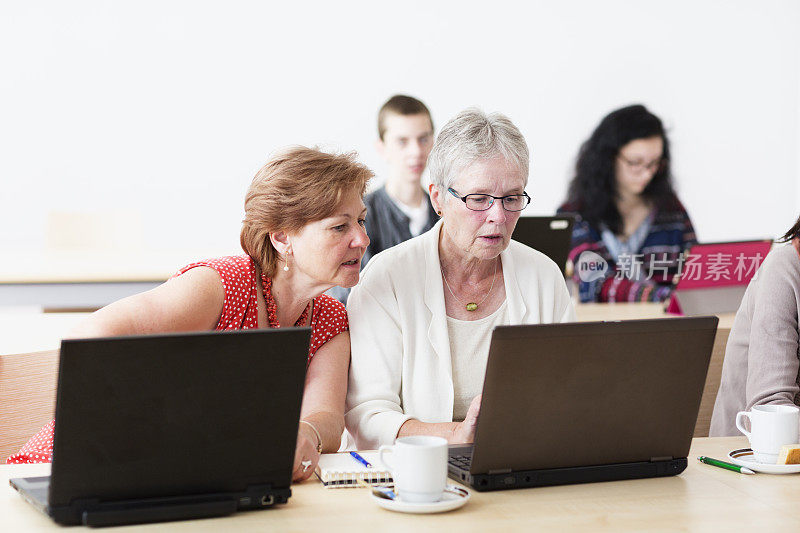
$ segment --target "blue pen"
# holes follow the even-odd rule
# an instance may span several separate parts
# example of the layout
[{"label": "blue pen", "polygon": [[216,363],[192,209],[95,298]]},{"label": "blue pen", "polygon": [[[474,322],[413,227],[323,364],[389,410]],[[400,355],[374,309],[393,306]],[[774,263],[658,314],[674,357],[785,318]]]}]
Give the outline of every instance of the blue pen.
[{"label": "blue pen", "polygon": [[351,451],[350,454],[353,458],[365,466],[369,468],[373,467],[374,466],[364,459],[361,455],[354,451]]}]

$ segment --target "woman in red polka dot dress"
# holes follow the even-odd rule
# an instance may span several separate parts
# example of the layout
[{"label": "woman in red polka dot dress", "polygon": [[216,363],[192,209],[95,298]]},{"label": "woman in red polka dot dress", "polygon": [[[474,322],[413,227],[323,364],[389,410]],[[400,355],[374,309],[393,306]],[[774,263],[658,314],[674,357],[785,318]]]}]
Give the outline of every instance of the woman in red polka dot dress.
[{"label": "woman in red polka dot dress", "polygon": [[[350,349],[347,314],[342,304],[322,293],[333,286],[352,287],[358,282],[361,259],[369,242],[364,226],[366,209],[361,199],[373,172],[355,160],[354,154],[337,155],[297,146],[274,156],[255,176],[245,198],[245,215],[240,240],[246,254],[195,262],[179,270],[169,281],[154,289],[116,302],[96,312],[71,334],[72,338],[206,330],[228,330],[311,325],[312,331],[293,474],[295,481],[307,478],[313,472],[321,451],[334,452],[339,448],[343,427]],[[7,459],[7,463],[50,462],[52,455],[54,422],[49,423],[18,452]]]}]

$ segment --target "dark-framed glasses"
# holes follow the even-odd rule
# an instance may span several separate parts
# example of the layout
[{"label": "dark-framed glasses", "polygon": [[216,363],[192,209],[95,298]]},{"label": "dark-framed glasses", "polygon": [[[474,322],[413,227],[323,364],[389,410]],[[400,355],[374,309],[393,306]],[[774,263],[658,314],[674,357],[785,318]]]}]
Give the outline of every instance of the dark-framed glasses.
[{"label": "dark-framed glasses", "polygon": [[666,162],[666,158],[662,157],[657,158],[649,162],[639,161],[631,161],[621,154],[618,154],[619,159],[629,167],[632,171],[639,172],[643,170],[652,171],[658,171]]},{"label": "dark-framed glasses", "polygon": [[470,194],[462,196],[453,189],[448,187],[448,192],[465,203],[467,208],[474,211],[484,211],[491,208],[495,200],[501,200],[502,205],[505,210],[513,212],[521,211],[527,207],[531,200],[530,196],[524,191],[522,194],[508,195],[500,197],[487,194]]}]

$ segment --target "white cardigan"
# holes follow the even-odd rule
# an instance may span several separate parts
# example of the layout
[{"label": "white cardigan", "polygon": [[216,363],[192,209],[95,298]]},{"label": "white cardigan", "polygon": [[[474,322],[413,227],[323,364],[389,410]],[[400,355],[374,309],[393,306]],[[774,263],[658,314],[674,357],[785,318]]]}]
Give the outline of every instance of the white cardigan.
[{"label": "white cardigan", "polygon": [[[375,449],[380,445],[393,443],[402,424],[410,418],[431,423],[452,421],[454,395],[451,358],[438,249],[441,221],[428,232],[384,251],[373,257],[362,272],[359,284],[352,290],[347,303],[351,341],[351,362],[345,419],[347,428],[354,438],[359,449]],[[531,324],[575,321],[574,309],[562,273],[555,263],[544,254],[512,240],[501,256],[510,324]]]}]

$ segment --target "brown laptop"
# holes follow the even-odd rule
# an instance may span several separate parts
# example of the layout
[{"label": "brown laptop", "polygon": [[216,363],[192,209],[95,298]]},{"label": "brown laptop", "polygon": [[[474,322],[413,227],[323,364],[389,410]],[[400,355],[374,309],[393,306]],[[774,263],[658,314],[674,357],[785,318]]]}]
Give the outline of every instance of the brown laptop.
[{"label": "brown laptop", "polygon": [[480,490],[489,490],[675,475],[685,470],[717,326],[717,316],[645,320],[512,326],[498,326],[493,333],[484,384],[482,403],[473,447],[451,447],[449,475]]}]

